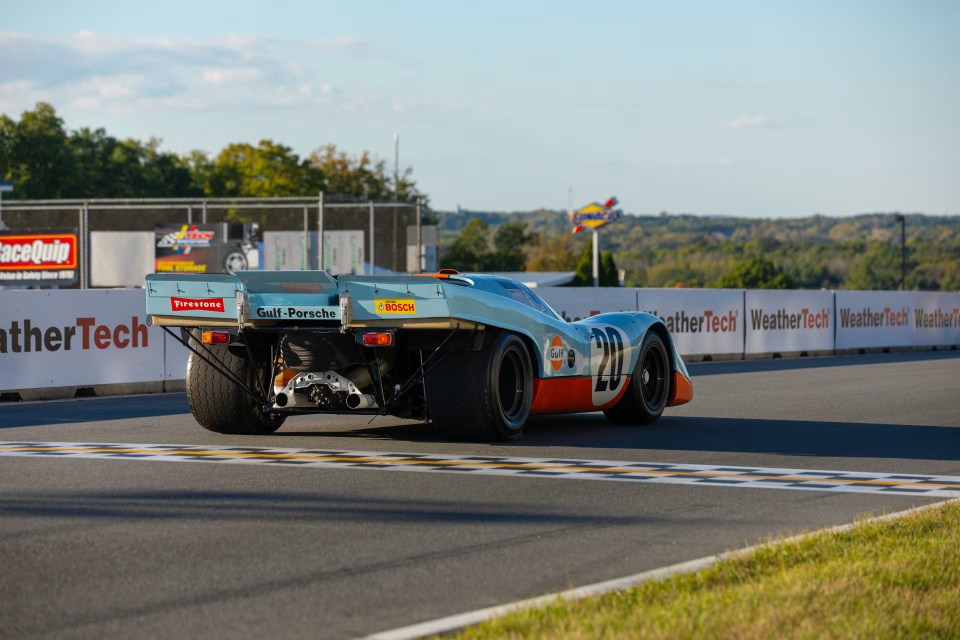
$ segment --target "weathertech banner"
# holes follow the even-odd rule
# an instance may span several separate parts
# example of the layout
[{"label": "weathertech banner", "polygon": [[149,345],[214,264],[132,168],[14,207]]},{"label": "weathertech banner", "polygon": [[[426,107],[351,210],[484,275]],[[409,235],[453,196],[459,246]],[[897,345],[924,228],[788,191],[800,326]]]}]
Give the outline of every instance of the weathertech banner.
[{"label": "weathertech banner", "polygon": [[779,290],[746,290],[745,295],[746,327],[745,344],[745,354],[797,352],[831,352],[834,347],[834,292],[828,291]]},{"label": "weathertech banner", "polygon": [[960,344],[960,294],[943,292],[836,291],[837,320],[836,349],[887,347],[949,345]]},{"label": "weathertech banner", "polygon": [[723,355],[743,353],[745,324],[743,316],[744,294],[743,290],[707,289],[678,289],[637,289],[638,309],[659,316],[667,326],[681,355]]},{"label": "weathertech banner", "polygon": [[77,245],[77,233],[75,229],[66,230],[24,230],[0,232],[0,287],[31,287],[68,286],[76,283],[78,262]]},{"label": "weathertech banner", "polygon": [[7,291],[3,293],[4,304],[0,306],[0,391],[67,386],[90,386],[100,384],[157,381],[164,380],[164,333],[160,328],[147,326],[143,290],[62,290],[58,291]]}]

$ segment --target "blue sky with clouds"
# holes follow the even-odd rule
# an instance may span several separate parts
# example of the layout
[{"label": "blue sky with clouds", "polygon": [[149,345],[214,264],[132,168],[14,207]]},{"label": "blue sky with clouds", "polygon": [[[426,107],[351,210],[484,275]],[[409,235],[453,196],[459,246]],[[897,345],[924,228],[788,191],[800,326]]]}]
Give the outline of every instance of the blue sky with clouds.
[{"label": "blue sky with clouds", "polygon": [[400,132],[400,157],[437,209],[512,210],[567,207],[571,191],[574,205],[616,194],[627,212],[680,212],[775,217],[889,211],[960,213],[960,3],[952,0],[793,2],[404,2],[104,2],[5,1],[0,14],[0,112],[16,117],[39,100],[51,102],[70,128],[103,127],[116,137],[162,137],[165,150],[215,152],[230,142],[274,139],[304,155],[329,142],[353,154],[366,149],[393,165],[393,132]]}]

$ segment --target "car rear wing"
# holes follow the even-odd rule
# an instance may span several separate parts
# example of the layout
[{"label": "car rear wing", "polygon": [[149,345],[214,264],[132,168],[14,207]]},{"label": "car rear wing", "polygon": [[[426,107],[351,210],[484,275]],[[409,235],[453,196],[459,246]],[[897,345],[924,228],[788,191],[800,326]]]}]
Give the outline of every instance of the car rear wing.
[{"label": "car rear wing", "polygon": [[282,320],[339,322],[341,317],[335,280],[323,271],[240,271],[234,276],[223,274],[182,274],[162,273],[148,274],[145,279],[146,299],[146,311],[153,324],[161,326],[183,326],[240,327],[273,324]]}]

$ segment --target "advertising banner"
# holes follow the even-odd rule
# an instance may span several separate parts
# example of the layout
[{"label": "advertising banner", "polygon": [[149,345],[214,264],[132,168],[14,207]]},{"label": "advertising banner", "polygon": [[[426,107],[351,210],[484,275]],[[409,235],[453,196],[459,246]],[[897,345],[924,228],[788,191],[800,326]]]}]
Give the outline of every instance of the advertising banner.
[{"label": "advertising banner", "polygon": [[309,232],[309,248],[307,244],[307,239],[302,231],[268,231],[263,233],[263,256],[260,267],[265,270],[308,270],[313,268],[317,235],[317,231]]},{"label": "advertising banner", "polygon": [[659,316],[667,326],[681,355],[723,355],[743,353],[744,337],[743,290],[705,289],[675,289],[637,289],[638,309]]},{"label": "advertising banner", "polygon": [[324,231],[324,269],[332,275],[351,274],[364,274],[364,232],[360,230],[347,230],[345,231]]},{"label": "advertising banner", "polygon": [[78,278],[78,237],[76,229],[59,229],[55,230],[32,230],[0,231],[0,287],[35,287],[68,286],[75,284]]},{"label": "advertising banner", "polygon": [[212,224],[162,224],[155,227],[155,272],[207,273],[232,273],[250,268],[250,254],[254,253],[255,246],[250,238],[253,231],[252,225],[233,223]]},{"label": "advertising banner", "polygon": [[836,291],[836,349],[843,349],[910,346],[914,344],[914,329],[912,313],[914,293],[908,292],[870,291]]},{"label": "advertising banner", "polygon": [[746,316],[745,353],[750,354],[792,352],[811,352],[832,351],[834,343],[834,295],[832,291],[768,290],[746,290],[745,295]]},{"label": "advertising banner", "polygon": [[914,344],[920,346],[960,345],[960,293],[952,292],[912,292],[910,295],[912,319],[914,328]]},{"label": "advertising banner", "polygon": [[637,311],[637,305],[636,291],[631,289],[615,288],[569,287],[539,287],[535,290],[545,301],[567,321],[575,321],[605,312],[618,311]]},{"label": "advertising banner", "polygon": [[142,290],[61,290],[57,291],[5,291],[0,309],[0,391],[61,386],[90,386],[100,384],[157,381],[164,379],[164,336],[160,327],[147,327]]},{"label": "advertising banner", "polygon": [[154,272],[155,265],[154,256],[154,233],[147,231],[121,232],[107,231],[91,231],[90,236],[90,267],[91,283],[93,287],[144,287],[144,276]]}]

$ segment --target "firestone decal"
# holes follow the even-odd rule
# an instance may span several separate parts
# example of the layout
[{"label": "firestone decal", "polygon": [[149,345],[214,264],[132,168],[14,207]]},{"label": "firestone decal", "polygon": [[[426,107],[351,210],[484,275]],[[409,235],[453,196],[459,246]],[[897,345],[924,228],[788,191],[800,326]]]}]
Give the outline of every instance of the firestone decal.
[{"label": "firestone decal", "polygon": [[189,311],[206,311],[224,313],[225,309],[223,298],[190,299],[186,298],[171,297],[171,307],[174,312]]}]

